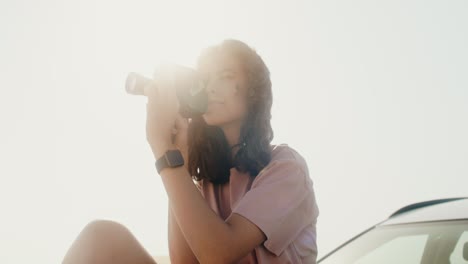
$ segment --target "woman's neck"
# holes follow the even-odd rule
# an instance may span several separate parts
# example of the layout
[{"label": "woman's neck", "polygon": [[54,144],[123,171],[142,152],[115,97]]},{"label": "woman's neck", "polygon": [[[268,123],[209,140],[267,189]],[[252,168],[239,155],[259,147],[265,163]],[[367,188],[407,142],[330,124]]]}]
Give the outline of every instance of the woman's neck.
[{"label": "woman's neck", "polygon": [[235,154],[239,148],[239,142],[241,125],[237,123],[231,123],[233,124],[224,125],[222,128],[223,131],[227,141],[232,151],[232,156],[233,158]]}]

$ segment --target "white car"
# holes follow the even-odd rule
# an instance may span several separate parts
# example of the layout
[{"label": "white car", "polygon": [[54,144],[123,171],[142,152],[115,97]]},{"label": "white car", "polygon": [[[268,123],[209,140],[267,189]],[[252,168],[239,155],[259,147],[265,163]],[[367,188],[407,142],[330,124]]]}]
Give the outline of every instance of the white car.
[{"label": "white car", "polygon": [[414,204],[402,208],[394,213],[386,220],[372,227],[353,238],[319,260],[319,264],[450,264],[468,264],[468,198],[452,198],[428,201]]}]

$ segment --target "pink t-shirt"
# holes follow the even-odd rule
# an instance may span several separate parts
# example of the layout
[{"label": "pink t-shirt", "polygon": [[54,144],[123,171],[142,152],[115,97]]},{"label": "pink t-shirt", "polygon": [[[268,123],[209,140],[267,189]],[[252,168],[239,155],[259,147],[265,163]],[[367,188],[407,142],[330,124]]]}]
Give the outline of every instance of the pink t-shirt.
[{"label": "pink t-shirt", "polygon": [[309,176],[307,165],[301,155],[287,145],[281,145],[273,146],[271,162],[254,178],[250,177],[248,173],[242,173],[231,167],[230,182],[221,185],[202,180],[195,183],[210,206],[224,221],[234,212],[248,219],[262,230],[268,239],[237,263],[244,264],[261,263],[265,264],[282,263],[305,263],[310,264],[316,263],[317,252],[316,235],[316,222],[319,213],[315,198],[312,181]]}]

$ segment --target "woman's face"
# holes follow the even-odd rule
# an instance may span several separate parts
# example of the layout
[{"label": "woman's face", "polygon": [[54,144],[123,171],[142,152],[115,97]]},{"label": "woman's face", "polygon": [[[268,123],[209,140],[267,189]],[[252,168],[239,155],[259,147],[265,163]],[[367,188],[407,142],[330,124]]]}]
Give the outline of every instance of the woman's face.
[{"label": "woman's face", "polygon": [[239,59],[232,55],[228,54],[221,54],[212,58],[203,64],[199,66],[199,70],[206,83],[206,87],[208,95],[208,107],[206,113],[202,116],[208,125],[223,127],[237,125],[240,127],[247,114],[247,77],[245,72]]}]

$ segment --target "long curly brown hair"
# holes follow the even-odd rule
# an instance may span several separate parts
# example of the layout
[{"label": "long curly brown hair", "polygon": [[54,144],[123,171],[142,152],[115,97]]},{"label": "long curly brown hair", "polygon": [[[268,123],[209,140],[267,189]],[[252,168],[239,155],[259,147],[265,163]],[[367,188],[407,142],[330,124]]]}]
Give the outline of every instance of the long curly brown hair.
[{"label": "long curly brown hair", "polygon": [[242,172],[248,172],[250,176],[254,177],[271,161],[271,151],[270,144],[273,138],[273,132],[270,121],[271,117],[272,95],[270,73],[262,58],[257,54],[256,50],[239,40],[227,39],[217,45],[209,47],[202,51],[197,61],[197,65],[202,65],[206,60],[211,60],[220,53],[233,55],[239,58],[247,75],[248,93],[247,100],[248,114],[241,128],[238,150],[232,159],[231,150],[223,131],[219,127],[207,125],[202,116],[192,119],[189,126],[188,153],[189,157],[188,168],[194,179],[198,181],[204,179],[217,184],[222,184],[229,181],[230,169],[234,167]]}]

